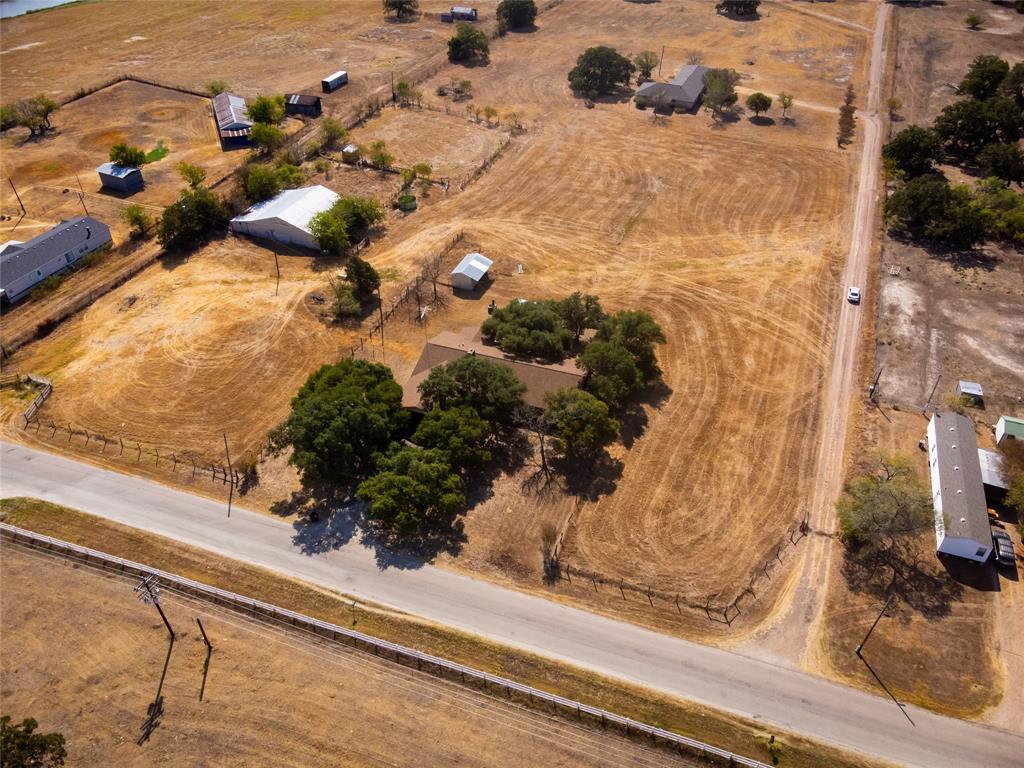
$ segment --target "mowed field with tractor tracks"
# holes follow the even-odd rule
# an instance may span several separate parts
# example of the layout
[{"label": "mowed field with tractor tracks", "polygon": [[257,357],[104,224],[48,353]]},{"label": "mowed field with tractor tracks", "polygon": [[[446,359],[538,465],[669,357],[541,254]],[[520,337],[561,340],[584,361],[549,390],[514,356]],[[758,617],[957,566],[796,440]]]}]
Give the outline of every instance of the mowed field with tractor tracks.
[{"label": "mowed field with tractor tracks", "polygon": [[[536,30],[492,41],[490,64],[468,68],[447,64],[417,86],[432,102],[438,85],[471,78],[475,103],[518,114],[523,126],[487,171],[464,189],[438,190],[414,215],[389,217],[386,233],[363,254],[386,276],[385,303],[420,270],[417,262],[458,231],[465,234],[452,259],[471,247],[496,258],[496,281],[479,302],[454,299],[419,325],[398,314],[389,326],[383,357],[401,381],[411,369],[426,338],[441,330],[481,322],[489,299],[560,298],[577,289],[598,295],[607,310],[646,309],[662,325],[669,342],[658,350],[664,379],[630,415],[599,490],[531,496],[517,477],[501,478],[465,518],[466,540],[449,564],[540,587],[542,521],[564,529],[563,559],[574,566],[701,600],[706,595],[735,596],[803,514],[813,476],[820,402],[846,243],[854,151],[835,148],[836,111],[848,83],[861,88],[872,3],[836,3],[839,19],[768,2],[755,23],[717,17],[711,3],[647,5],[597,0],[556,4],[539,15]],[[289,399],[311,369],[340,355],[356,335],[319,322],[302,296],[327,286],[323,266],[292,257],[276,297],[272,253],[231,237],[172,268],[156,266],[98,302],[66,328],[16,354],[18,368],[52,373],[57,388],[45,411],[164,445],[215,452],[222,432],[239,452],[249,449],[286,413]],[[735,121],[716,123],[705,113],[655,119],[623,97],[602,98],[591,110],[569,91],[566,74],[584,48],[603,43],[627,54],[666,46],[661,78],[668,79],[690,56],[742,73],[741,91],[792,92],[798,102],[787,122],[774,107],[767,122],[752,123],[742,110]],[[409,109],[394,133],[391,113],[367,121],[359,135],[388,135],[389,149],[458,167],[462,148],[436,137],[436,112],[420,123]],[[270,91],[279,83],[254,67],[250,77],[257,89]],[[126,298],[153,294],[163,303],[123,309]],[[405,35],[434,30],[433,19],[402,24]]]}]

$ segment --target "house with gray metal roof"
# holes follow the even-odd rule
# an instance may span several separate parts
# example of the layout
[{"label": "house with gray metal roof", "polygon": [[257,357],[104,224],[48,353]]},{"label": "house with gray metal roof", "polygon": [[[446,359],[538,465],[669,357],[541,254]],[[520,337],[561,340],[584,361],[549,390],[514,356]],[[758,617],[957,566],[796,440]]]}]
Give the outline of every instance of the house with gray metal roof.
[{"label": "house with gray metal roof", "polygon": [[242,97],[235,94],[225,92],[217,95],[213,98],[213,108],[219,136],[223,146],[243,146],[250,143],[253,123],[249,118],[245,101]]},{"label": "house with gray metal roof", "polygon": [[669,83],[649,82],[640,86],[635,94],[635,100],[642,105],[679,109],[686,111],[692,110],[699,104],[705,89],[704,79],[709,69],[702,65],[685,65]]},{"label": "house with gray metal roof", "polygon": [[981,467],[973,422],[965,416],[952,412],[936,412],[930,421],[927,432],[928,454],[936,532],[937,552],[981,562],[987,561],[992,549],[992,535],[989,521]]},{"label": "house with gray metal roof", "polygon": [[12,302],[22,298],[46,278],[69,268],[87,254],[109,245],[112,241],[109,229],[105,224],[91,217],[81,216],[64,222],[26,242],[11,241],[0,247],[0,301]]}]

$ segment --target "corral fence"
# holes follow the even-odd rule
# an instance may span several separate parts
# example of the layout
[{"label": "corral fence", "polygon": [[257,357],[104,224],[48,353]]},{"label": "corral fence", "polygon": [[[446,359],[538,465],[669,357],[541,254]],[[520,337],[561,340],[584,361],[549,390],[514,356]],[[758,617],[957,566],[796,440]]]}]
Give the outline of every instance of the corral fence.
[{"label": "corral fence", "polygon": [[535,706],[543,704],[562,716],[620,728],[628,735],[647,737],[654,743],[696,756],[712,764],[758,768],[770,768],[766,764],[669,731],[473,668],[283,608],[128,560],[0,522],[0,536],[8,542],[31,549],[50,553],[98,569],[135,577],[155,577],[164,589],[225,607],[258,620],[292,627],[330,641],[347,644],[353,648],[433,674],[444,679],[474,685],[488,691],[496,689],[528,701]]},{"label": "corral fence", "polygon": [[812,532],[805,517],[798,525],[789,528],[784,538],[769,550],[770,554],[753,569],[744,588],[731,600],[723,601],[719,594],[702,597],[657,589],[650,585],[627,580],[623,577],[614,577],[574,565],[560,557],[561,535],[553,555],[545,557],[545,578],[548,582],[565,580],[572,585],[574,578],[592,585],[596,593],[600,586],[608,587],[619,592],[623,600],[627,600],[627,592],[644,597],[652,610],[672,610],[681,615],[684,608],[703,612],[711,622],[722,623],[730,626],[741,613],[741,604],[749,599],[755,601],[761,588],[756,585],[763,580],[768,582],[772,581],[772,570],[783,563],[783,554],[791,547],[796,547],[802,539]]}]

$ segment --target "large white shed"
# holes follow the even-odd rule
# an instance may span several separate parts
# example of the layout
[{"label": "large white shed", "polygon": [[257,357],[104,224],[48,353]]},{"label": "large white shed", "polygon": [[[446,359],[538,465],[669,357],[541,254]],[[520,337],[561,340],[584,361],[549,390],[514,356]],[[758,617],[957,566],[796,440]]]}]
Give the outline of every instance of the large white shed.
[{"label": "large white shed", "polygon": [[486,277],[493,261],[479,253],[474,252],[466,255],[452,271],[451,276],[452,288],[469,291],[475,290]]},{"label": "large white shed", "polygon": [[255,205],[243,214],[232,219],[230,223],[231,231],[319,250],[319,246],[309,230],[309,223],[313,216],[330,208],[339,198],[338,194],[320,184],[309,187],[284,191],[271,199]]}]

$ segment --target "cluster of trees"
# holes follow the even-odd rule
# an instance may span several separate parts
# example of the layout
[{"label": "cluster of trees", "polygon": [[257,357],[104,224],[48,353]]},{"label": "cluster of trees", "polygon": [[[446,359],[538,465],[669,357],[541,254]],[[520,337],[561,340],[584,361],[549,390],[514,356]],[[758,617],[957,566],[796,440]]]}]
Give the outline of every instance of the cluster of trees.
[{"label": "cluster of trees", "polygon": [[456,33],[448,42],[448,57],[451,62],[465,62],[475,60],[487,61],[489,54],[489,44],[486,34],[481,30],[466,22],[461,22],[456,25]]},{"label": "cluster of trees", "polygon": [[309,225],[311,233],[323,251],[341,256],[354,239],[359,240],[374,225],[383,220],[385,213],[380,203],[372,198],[353,196],[345,196],[338,199],[330,209],[315,214],[311,219]]},{"label": "cluster of trees", "polygon": [[505,307],[495,309],[482,326],[482,337],[509,354],[525,357],[534,357],[552,361],[563,360],[574,342],[578,342],[586,329],[597,329],[606,317],[597,297],[576,292],[561,301],[537,301],[515,300]]},{"label": "cluster of trees", "polygon": [[330,284],[333,296],[332,310],[336,319],[342,320],[360,315],[380,286],[380,276],[373,266],[354,254],[349,258],[344,276],[332,278]]},{"label": "cluster of trees", "polygon": [[[1024,64],[1020,63],[1011,68],[1007,62],[995,56],[977,56],[957,90],[968,97],[945,107],[930,128],[911,125],[899,132],[883,147],[883,159],[888,176],[903,182],[884,207],[892,223],[913,237],[948,242],[956,246],[971,247],[987,239],[1005,239],[1024,243],[1024,197],[1010,188],[1011,183],[1024,183],[1024,156],[1018,143],[1024,123]],[[982,172],[988,177],[973,188],[966,185],[951,185],[937,170],[936,165],[951,161]]]},{"label": "cluster of trees", "polygon": [[503,34],[507,29],[519,29],[528,28],[533,26],[538,12],[535,0],[501,0],[497,7],[496,12],[499,34]]},{"label": "cluster of trees", "polygon": [[285,189],[293,189],[302,185],[304,177],[299,165],[302,161],[296,150],[285,148],[278,152],[272,164],[247,162],[237,170],[246,197],[250,203],[258,203],[272,198]]},{"label": "cluster of trees", "polygon": [[31,136],[41,136],[52,129],[51,116],[61,107],[57,102],[41,94],[36,96],[13,103],[0,106],[0,130],[5,130],[17,126],[28,128]]},{"label": "cluster of trees", "polygon": [[[159,222],[157,236],[161,245],[168,251],[190,250],[205,242],[212,232],[226,228],[230,216],[227,205],[220,197],[201,185],[207,174],[199,167],[183,163],[177,169],[188,185],[180,192],[178,200],[165,208]],[[140,229],[144,232],[148,225],[147,221]]]},{"label": "cluster of trees", "polygon": [[620,86],[627,87],[633,74],[637,69],[637,65],[611,47],[607,46],[597,46],[586,49],[577,59],[576,65],[568,74],[568,80],[573,91],[591,98],[610,93]]},{"label": "cluster of trees", "polygon": [[854,104],[855,94],[852,84],[849,84],[844,95],[844,103],[840,106],[839,111],[837,137],[837,146],[841,149],[852,140],[854,134],[856,118],[855,116],[856,108]]},{"label": "cluster of trees", "polygon": [[740,17],[757,16],[760,0],[720,0],[715,7],[717,13],[729,16]]},{"label": "cluster of trees", "polygon": [[45,734],[37,732],[38,723],[35,719],[27,718],[20,723],[12,725],[10,715],[0,716],[0,753],[3,757],[3,764],[15,768],[57,768],[64,765],[67,754],[63,735],[57,732]]}]

